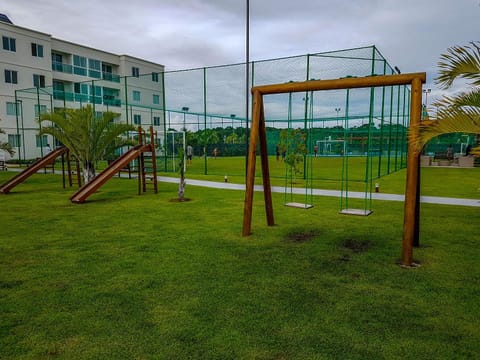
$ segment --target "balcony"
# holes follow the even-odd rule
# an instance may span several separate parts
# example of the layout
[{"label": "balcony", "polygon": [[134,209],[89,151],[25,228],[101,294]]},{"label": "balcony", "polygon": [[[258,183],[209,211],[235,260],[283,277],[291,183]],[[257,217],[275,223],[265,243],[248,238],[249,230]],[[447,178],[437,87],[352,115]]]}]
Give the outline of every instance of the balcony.
[{"label": "balcony", "polygon": [[104,95],[103,98],[103,104],[107,106],[111,106],[120,107],[121,105],[121,99],[115,98],[114,96],[110,95]]},{"label": "balcony", "polygon": [[113,82],[120,83],[120,76],[107,72],[102,72],[102,79],[105,80]]},{"label": "balcony", "polygon": [[70,92],[66,92],[59,90],[54,90],[53,93],[53,97],[55,100],[74,101],[74,94]]},{"label": "balcony", "polygon": [[100,79],[101,77],[101,72],[97,70],[95,70],[89,69],[88,73],[90,78],[91,77],[93,78]]},{"label": "balcony", "polygon": [[72,74],[73,70],[73,69],[72,65],[60,63],[58,62],[52,62],[52,70],[55,71],[65,73]]}]

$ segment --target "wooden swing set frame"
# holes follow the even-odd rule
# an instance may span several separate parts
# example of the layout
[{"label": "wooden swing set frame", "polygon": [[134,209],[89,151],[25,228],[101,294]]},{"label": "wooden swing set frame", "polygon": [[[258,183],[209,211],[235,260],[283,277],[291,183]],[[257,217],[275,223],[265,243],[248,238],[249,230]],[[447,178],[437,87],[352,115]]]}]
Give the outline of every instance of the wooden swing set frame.
[{"label": "wooden swing set frame", "polygon": [[[252,215],[257,145],[260,144],[260,150],[266,218],[268,226],[274,226],[274,219],[267,149],[267,142],[263,99],[264,95],[299,92],[361,88],[403,85],[411,85],[411,91],[410,124],[408,140],[418,137],[419,126],[421,121],[422,101],[422,86],[426,81],[426,73],[415,73],[348,78],[327,80],[316,80],[257,86],[251,89],[253,98],[252,119],[248,157],[245,198],[244,202],[243,237],[251,234]],[[419,163],[420,151],[410,140],[408,146],[406,188],[405,195],[402,252],[402,265],[408,267],[416,266],[413,260],[413,245],[419,243],[419,233],[420,197],[419,180],[420,170]]]}]

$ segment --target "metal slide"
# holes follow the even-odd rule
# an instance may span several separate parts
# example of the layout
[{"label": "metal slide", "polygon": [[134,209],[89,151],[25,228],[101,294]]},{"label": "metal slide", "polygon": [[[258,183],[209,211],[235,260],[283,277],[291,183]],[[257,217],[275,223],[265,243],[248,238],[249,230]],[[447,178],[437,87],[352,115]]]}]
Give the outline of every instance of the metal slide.
[{"label": "metal slide", "polygon": [[0,192],[6,194],[13,188],[24,181],[36,172],[50,164],[54,163],[55,159],[68,151],[67,147],[59,147],[36,161],[26,169],[19,173],[9,180],[0,186]]},{"label": "metal slide", "polygon": [[137,145],[124,154],[118,158],[112,163],[104,170],[96,176],[89,182],[83,186],[74,194],[69,199],[74,203],[82,203],[93,193],[99,188],[107,181],[116,174],[133,160],[140,156],[144,152],[151,152],[153,147],[149,144],[140,144],[142,145]]}]

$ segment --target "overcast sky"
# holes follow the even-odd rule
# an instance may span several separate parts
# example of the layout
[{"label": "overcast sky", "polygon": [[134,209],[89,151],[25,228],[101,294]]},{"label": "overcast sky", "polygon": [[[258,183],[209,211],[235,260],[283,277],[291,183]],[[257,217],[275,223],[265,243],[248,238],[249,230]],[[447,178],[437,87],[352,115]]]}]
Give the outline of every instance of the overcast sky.
[{"label": "overcast sky", "polygon": [[[427,87],[432,88],[432,100],[441,93],[434,84],[439,56],[453,45],[465,45],[471,41],[478,40],[480,24],[480,0],[262,0],[250,0],[250,60],[258,60],[375,45],[392,66],[398,66],[402,72],[427,72]],[[118,54],[127,54],[166,65],[166,70],[173,70],[245,62],[245,38],[246,0],[82,0],[78,1],[56,0],[0,0],[0,12],[7,14],[15,24],[50,34],[57,38],[101,49]]]}]

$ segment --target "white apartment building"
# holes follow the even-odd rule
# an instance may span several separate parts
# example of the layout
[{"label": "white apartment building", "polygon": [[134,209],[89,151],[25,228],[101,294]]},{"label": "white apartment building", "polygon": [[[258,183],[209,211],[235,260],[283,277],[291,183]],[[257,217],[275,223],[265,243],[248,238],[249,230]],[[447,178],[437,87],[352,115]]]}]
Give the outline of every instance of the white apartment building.
[{"label": "white apartment building", "polygon": [[159,132],[163,131],[165,117],[163,109],[164,99],[163,78],[164,66],[127,55],[118,55],[55,38],[50,35],[15,25],[4,15],[0,14],[0,36],[2,40],[0,52],[0,126],[7,134],[0,134],[2,141],[8,141],[16,151],[13,158],[23,160],[43,156],[47,142],[52,147],[58,145],[54,139],[46,135],[40,138],[38,134],[39,124],[38,120],[39,114],[52,111],[56,108],[78,108],[90,103],[97,112],[112,111],[120,114],[120,121],[147,127],[151,125]]}]

